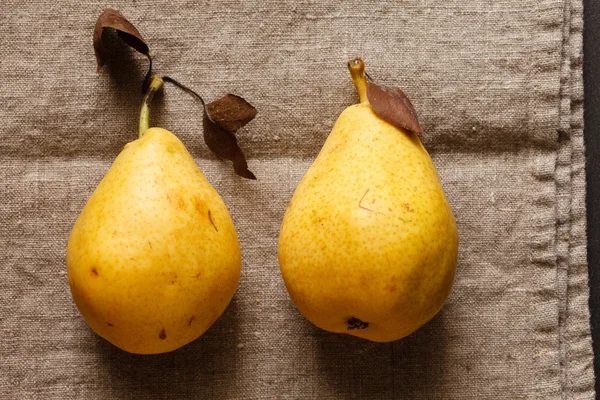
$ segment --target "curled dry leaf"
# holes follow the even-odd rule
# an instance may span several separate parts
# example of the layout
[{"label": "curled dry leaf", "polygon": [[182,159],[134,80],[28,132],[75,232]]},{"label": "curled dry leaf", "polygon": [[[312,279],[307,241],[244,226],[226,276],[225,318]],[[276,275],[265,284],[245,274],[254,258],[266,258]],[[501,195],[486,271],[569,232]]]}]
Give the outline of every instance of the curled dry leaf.
[{"label": "curled dry leaf", "polygon": [[253,119],[256,115],[257,111],[254,107],[241,97],[232,94],[228,94],[221,98],[207,104],[199,94],[171,77],[166,76],[162,78],[165,82],[171,83],[193,96],[202,103],[204,113],[203,118],[203,132],[205,142],[210,149],[220,157],[233,161],[234,167],[236,174],[248,179],[256,179],[255,175],[248,169],[247,162],[243,153],[239,147],[234,133]]},{"label": "curled dry leaf", "polygon": [[372,82],[367,82],[367,96],[372,108],[376,114],[386,121],[399,128],[405,129],[422,136],[423,132],[417,118],[416,112],[412,104],[404,92],[400,89],[396,87],[389,87],[384,85],[376,84]]},{"label": "curled dry leaf", "polygon": [[241,97],[232,94],[228,94],[210,103],[206,104],[203,120],[203,125],[204,139],[208,147],[219,156],[229,160],[233,161],[235,173],[238,175],[248,179],[256,179],[255,175],[249,170],[244,154],[237,144],[237,140],[234,133],[253,119],[256,115],[257,111],[254,107]]},{"label": "curled dry leaf", "polygon": [[102,43],[102,34],[105,28],[112,28],[116,30],[118,35],[125,43],[139,52],[149,57],[149,48],[138,30],[124,17],[116,10],[110,8],[106,8],[99,17],[96,23],[93,36],[93,43],[98,66],[98,70],[105,64],[108,57],[108,53]]}]

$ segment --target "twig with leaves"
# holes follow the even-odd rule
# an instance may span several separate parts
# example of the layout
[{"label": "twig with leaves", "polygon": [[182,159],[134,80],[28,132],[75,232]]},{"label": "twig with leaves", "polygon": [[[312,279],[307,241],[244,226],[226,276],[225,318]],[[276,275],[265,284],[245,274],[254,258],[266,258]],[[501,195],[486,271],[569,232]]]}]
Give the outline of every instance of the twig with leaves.
[{"label": "twig with leaves", "polygon": [[[228,94],[217,100],[207,103],[198,93],[168,76],[160,77],[152,73],[152,59],[149,47],[139,31],[121,14],[116,10],[107,7],[99,17],[96,23],[93,38],[93,43],[99,71],[104,66],[109,58],[109,54],[102,42],[103,33],[106,28],[115,30],[119,38],[129,46],[145,56],[149,61],[149,68],[142,85],[142,91],[146,93],[144,106],[148,107],[154,93],[162,87],[162,82],[170,83],[192,95],[201,102],[203,111],[203,130],[205,143],[217,155],[233,162],[235,173],[240,176],[249,179],[256,179],[255,175],[249,170],[245,157],[237,142],[235,132],[251,121],[257,114],[257,110],[249,103],[241,97],[233,94]],[[157,82],[157,78],[161,80],[161,84],[151,87],[151,81]],[[140,129],[147,129],[148,120],[141,125]],[[149,90],[154,90],[150,95]]]}]

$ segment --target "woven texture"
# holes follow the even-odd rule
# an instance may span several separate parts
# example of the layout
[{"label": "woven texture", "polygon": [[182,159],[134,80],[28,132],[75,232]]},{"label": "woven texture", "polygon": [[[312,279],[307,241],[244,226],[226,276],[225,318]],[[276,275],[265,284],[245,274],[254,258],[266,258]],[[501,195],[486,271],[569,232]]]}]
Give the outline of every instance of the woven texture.
[{"label": "woven texture", "polygon": [[[172,130],[184,142],[211,183],[220,192],[234,219],[242,247],[243,269],[237,293],[222,317],[200,339],[172,353],[154,356],[128,355],[91,332],[73,304],[66,275],[65,252],[70,229],[89,196],[125,144],[135,139],[145,61],[137,54],[115,45],[115,53],[124,56],[97,74],[91,40],[94,23],[104,4],[61,0],[3,0],[0,6],[0,72],[4,78],[0,98],[0,335],[0,397],[14,399],[362,399],[593,399],[593,359],[589,323],[586,252],[582,61],[582,0],[496,0],[299,2],[269,0],[139,3],[118,0],[111,3],[136,25],[153,50],[157,72],[175,77],[212,100],[230,91],[244,97],[260,111],[257,118],[237,134],[258,181],[245,181],[233,174],[231,165],[210,153],[202,141],[200,109],[190,97],[168,86],[153,106],[152,124]],[[458,271],[453,292],[440,314],[414,334],[396,343],[378,344],[322,331],[309,324],[291,303],[278,270],[276,247],[280,221],[296,186],[316,156],[341,110],[358,100],[344,63],[358,54],[365,58],[369,74],[380,83],[399,85],[410,96],[426,134],[423,140],[436,165],[459,226],[460,242]]]}]

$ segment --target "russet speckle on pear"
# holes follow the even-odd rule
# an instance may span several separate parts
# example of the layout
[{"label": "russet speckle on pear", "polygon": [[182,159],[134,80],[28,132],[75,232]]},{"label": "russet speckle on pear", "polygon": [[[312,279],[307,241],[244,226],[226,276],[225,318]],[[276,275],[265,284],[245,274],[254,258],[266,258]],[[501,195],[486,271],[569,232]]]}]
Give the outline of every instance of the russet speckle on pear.
[{"label": "russet speckle on pear", "polygon": [[234,295],[240,275],[241,259],[237,235],[228,211],[221,198],[206,179],[181,141],[171,133],[161,128],[151,128],[139,139],[129,143],[119,155],[88,201],[75,224],[68,243],[67,266],[69,281],[74,300],[87,323],[98,334],[120,348],[132,353],[151,354],[172,351],[194,340],[206,331],[223,312]]},{"label": "russet speckle on pear", "polygon": [[305,317],[320,328],[333,332],[346,333],[377,342],[393,341],[409,335],[433,317],[440,309],[451,291],[456,269],[458,245],[458,234],[454,218],[432,161],[416,134],[393,126],[375,114],[362,90],[364,82],[355,82],[363,76],[353,77],[362,101],[342,112],[318,156],[301,181],[285,214],[280,233],[278,252],[281,273],[291,298]]}]

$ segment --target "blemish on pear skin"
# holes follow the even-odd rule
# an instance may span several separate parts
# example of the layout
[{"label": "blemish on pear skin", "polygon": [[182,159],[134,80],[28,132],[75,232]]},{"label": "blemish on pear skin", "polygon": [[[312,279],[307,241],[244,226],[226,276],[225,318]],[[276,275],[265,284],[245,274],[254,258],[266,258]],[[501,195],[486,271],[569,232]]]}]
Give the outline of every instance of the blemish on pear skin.
[{"label": "blemish on pear skin", "polygon": [[149,241],[148,240],[148,244],[151,249],[153,248],[152,245],[153,244]]},{"label": "blemish on pear skin", "polygon": [[390,293],[394,293],[397,289],[397,286],[394,284],[390,285],[386,285],[385,288],[389,290]]},{"label": "blemish on pear skin", "polygon": [[211,223],[216,231],[217,233],[218,231],[218,229],[212,219],[211,215],[211,211],[209,209],[208,212],[208,217]]},{"label": "blemish on pear skin", "polygon": [[183,198],[177,194],[175,193],[167,193],[167,200],[168,200],[170,204],[179,209],[185,209],[185,202]]},{"label": "blemish on pear skin", "polygon": [[195,318],[195,316],[192,316],[189,321],[188,324],[188,326],[191,326],[192,322]]},{"label": "blemish on pear skin", "polygon": [[347,330],[361,329],[365,329],[370,325],[368,324],[370,323],[361,321],[361,320],[354,317],[352,317],[347,321],[348,327],[347,325]]},{"label": "blemish on pear skin", "polygon": [[100,275],[98,273],[96,267],[93,267],[91,270],[92,276],[97,277]]},{"label": "blemish on pear skin", "polygon": [[173,146],[169,145],[168,147],[167,145],[166,151],[171,154],[175,154],[176,153],[176,149]]},{"label": "blemish on pear skin", "polygon": [[202,272],[198,272],[198,273],[193,276],[193,277],[197,279],[200,278],[201,274],[202,276]]},{"label": "blemish on pear skin", "polygon": [[204,205],[202,201],[199,197],[195,197],[193,201],[196,211],[200,214],[204,214]]},{"label": "blemish on pear skin", "polygon": [[[371,188],[367,189],[363,196],[361,198],[358,204],[359,208],[364,209],[364,210],[378,214],[382,214],[382,213],[368,208],[363,206],[362,203],[367,194],[369,193],[370,189]],[[372,201],[371,204],[375,202],[373,201]]]},{"label": "blemish on pear skin", "polygon": [[107,325],[111,327],[115,327],[113,326],[115,325],[109,322],[107,322]]},{"label": "blemish on pear skin", "polygon": [[162,329],[159,334],[158,336],[160,338],[158,339],[165,340],[167,336],[166,335],[165,328],[162,328]]}]

